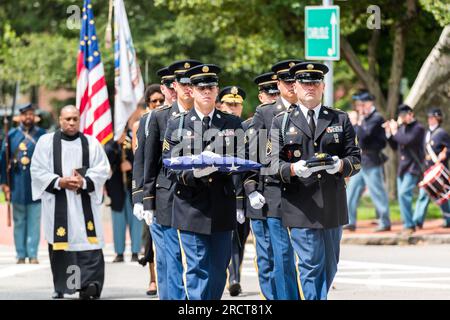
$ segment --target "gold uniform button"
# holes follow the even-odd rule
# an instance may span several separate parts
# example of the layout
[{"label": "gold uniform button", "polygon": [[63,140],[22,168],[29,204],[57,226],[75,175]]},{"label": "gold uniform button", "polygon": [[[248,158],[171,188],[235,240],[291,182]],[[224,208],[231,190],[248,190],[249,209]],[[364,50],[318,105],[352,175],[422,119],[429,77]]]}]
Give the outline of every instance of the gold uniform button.
[{"label": "gold uniform button", "polygon": [[180,194],[180,191],[177,191],[177,194]]},{"label": "gold uniform button", "polygon": [[317,143],[315,142],[314,141],[314,146],[317,147]]},{"label": "gold uniform button", "polygon": [[265,182],[268,182],[268,179],[265,179]]},{"label": "gold uniform button", "polygon": [[317,175],[318,179],[321,179],[322,175],[321,177],[321,174],[319,174]]},{"label": "gold uniform button", "polygon": [[210,178],[207,180],[211,183],[213,180],[214,179]]},{"label": "gold uniform button", "polygon": [[283,191],[286,191],[286,188],[283,188]]}]

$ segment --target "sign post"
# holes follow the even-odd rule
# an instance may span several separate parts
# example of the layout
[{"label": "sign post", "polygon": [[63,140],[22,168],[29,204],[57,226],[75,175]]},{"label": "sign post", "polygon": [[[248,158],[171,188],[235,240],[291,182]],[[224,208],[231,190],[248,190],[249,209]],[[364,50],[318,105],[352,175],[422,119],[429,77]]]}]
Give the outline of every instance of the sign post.
[{"label": "sign post", "polygon": [[323,0],[323,6],[305,6],[305,56],[307,60],[324,60],[329,70],[325,78],[325,84],[324,104],[333,108],[333,61],[340,60],[340,43],[339,39],[340,31],[340,15],[339,6],[332,6],[332,0]]}]

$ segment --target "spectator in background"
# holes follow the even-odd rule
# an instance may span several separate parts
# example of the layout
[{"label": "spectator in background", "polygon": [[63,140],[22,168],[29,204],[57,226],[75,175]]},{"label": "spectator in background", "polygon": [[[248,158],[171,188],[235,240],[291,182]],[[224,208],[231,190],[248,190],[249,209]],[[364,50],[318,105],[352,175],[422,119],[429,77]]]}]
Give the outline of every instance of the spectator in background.
[{"label": "spectator in background", "polygon": [[398,198],[404,229],[404,234],[411,234],[416,231],[412,209],[413,191],[422,176],[422,165],[424,158],[423,145],[423,141],[425,137],[425,129],[415,118],[412,107],[403,104],[398,107],[398,119],[385,122],[384,125],[386,136],[391,147],[399,152],[399,163],[397,173],[397,180]]}]

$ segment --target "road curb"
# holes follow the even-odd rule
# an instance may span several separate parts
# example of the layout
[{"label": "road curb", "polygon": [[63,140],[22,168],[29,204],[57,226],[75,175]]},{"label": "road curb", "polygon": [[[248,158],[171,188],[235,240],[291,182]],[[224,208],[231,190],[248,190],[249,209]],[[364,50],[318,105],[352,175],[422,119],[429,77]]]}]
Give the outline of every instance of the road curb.
[{"label": "road curb", "polygon": [[450,234],[446,234],[414,235],[407,236],[397,235],[374,235],[362,234],[356,235],[348,234],[344,234],[341,241],[341,244],[364,245],[410,245],[433,244],[450,244]]}]

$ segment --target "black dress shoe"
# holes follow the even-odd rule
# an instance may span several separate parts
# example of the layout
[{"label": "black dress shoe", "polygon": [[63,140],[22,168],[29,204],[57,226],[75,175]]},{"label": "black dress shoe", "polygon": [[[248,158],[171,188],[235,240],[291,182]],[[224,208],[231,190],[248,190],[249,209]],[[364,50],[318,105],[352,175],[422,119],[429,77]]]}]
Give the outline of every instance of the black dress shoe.
[{"label": "black dress shoe", "polygon": [[112,262],[115,263],[119,263],[124,262],[124,258],[123,254],[120,254],[116,255],[116,256]]},{"label": "black dress shoe", "polygon": [[53,293],[51,297],[53,299],[62,299],[64,298],[64,294],[56,291],[54,292]]},{"label": "black dress shoe", "polygon": [[343,228],[343,230],[354,231],[356,230],[356,226],[355,225],[347,224],[349,225],[345,225]]},{"label": "black dress shoe", "polygon": [[138,255],[137,253],[133,253],[131,258],[131,262],[138,262],[139,260]]},{"label": "black dress shoe", "polygon": [[79,296],[80,300],[85,300],[98,299],[99,297],[97,286],[95,283],[89,283],[84,289],[80,290]]},{"label": "black dress shoe", "polygon": [[234,283],[229,286],[229,290],[230,296],[234,297],[239,295],[242,291],[240,284],[236,282],[237,283]]}]

